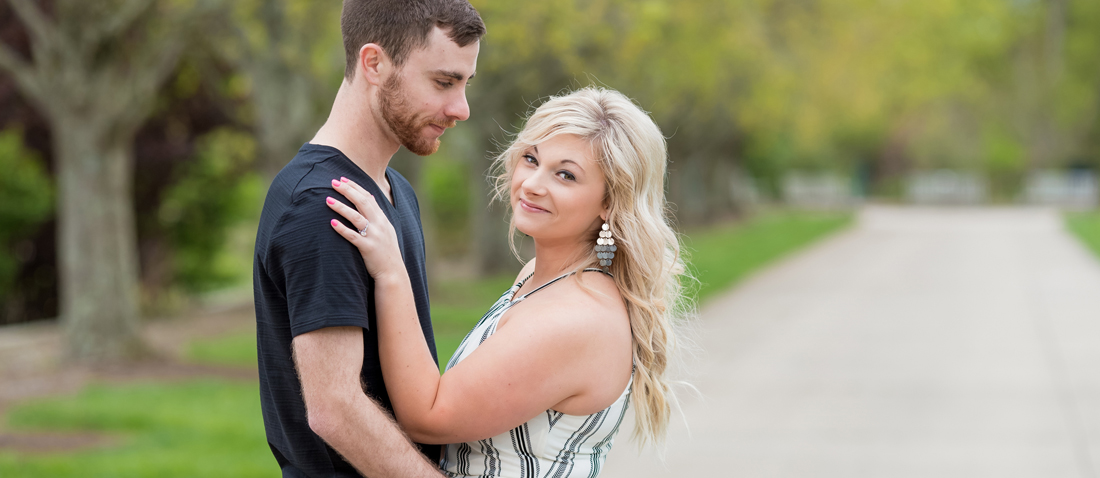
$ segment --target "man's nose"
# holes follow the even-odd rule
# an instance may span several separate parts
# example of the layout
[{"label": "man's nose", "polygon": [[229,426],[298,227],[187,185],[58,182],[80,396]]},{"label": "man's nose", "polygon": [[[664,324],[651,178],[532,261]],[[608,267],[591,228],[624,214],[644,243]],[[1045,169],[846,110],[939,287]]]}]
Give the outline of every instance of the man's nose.
[{"label": "man's nose", "polygon": [[449,102],[445,113],[447,117],[455,119],[457,121],[464,121],[468,119],[470,115],[469,108],[464,90],[458,93],[456,98]]}]

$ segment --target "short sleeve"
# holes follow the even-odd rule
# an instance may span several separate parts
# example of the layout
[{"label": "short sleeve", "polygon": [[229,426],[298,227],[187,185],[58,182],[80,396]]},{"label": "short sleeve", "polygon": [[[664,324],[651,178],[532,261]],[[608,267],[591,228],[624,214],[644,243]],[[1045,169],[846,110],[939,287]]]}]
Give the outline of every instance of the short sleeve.
[{"label": "short sleeve", "polygon": [[332,219],[339,219],[350,225],[327,206],[325,200],[332,192],[321,189],[310,189],[300,193],[282,217],[272,238],[270,272],[281,276],[287,301],[291,335],[296,336],[325,327],[354,326],[370,329],[370,318],[373,314],[373,284],[358,249],[332,229],[329,223]]}]

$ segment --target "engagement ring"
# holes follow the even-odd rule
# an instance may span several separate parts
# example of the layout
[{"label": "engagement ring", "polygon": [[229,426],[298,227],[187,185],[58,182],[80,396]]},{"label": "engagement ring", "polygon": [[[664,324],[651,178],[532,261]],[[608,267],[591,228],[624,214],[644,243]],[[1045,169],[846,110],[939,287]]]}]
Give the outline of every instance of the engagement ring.
[{"label": "engagement ring", "polygon": [[365,237],[366,237],[368,226],[369,228],[369,223],[366,225],[365,225],[362,229],[358,231],[360,236]]}]

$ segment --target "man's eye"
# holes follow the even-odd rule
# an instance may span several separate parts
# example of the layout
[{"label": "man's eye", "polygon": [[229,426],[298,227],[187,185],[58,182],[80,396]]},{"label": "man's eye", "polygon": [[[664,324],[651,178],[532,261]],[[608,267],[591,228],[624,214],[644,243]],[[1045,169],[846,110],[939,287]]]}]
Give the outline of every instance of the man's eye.
[{"label": "man's eye", "polygon": [[443,81],[437,81],[437,84],[442,87],[445,88],[452,86],[452,84],[451,82]]}]

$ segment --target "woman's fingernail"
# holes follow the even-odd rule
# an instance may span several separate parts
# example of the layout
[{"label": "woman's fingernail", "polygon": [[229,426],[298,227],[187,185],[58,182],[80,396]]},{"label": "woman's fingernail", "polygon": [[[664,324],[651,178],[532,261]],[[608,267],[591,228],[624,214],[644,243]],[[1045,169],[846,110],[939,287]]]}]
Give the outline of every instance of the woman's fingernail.
[{"label": "woman's fingernail", "polygon": [[335,227],[338,225],[338,221],[335,219],[333,219],[330,221],[330,225],[334,227]]},{"label": "woman's fingernail", "polygon": [[332,181],[333,187],[337,187],[336,188],[340,187],[341,183],[338,180],[334,179]]},{"label": "woman's fingernail", "polygon": [[346,177],[341,177],[341,182],[344,182],[345,183],[349,181]]},{"label": "woman's fingernail", "polygon": [[326,201],[327,203],[327,204],[331,205],[335,203],[335,200],[331,197],[327,197]]}]

